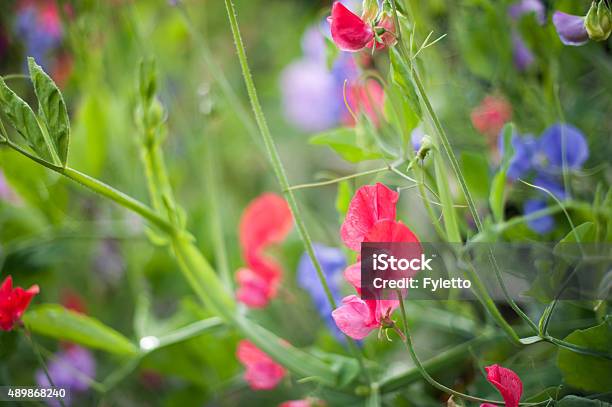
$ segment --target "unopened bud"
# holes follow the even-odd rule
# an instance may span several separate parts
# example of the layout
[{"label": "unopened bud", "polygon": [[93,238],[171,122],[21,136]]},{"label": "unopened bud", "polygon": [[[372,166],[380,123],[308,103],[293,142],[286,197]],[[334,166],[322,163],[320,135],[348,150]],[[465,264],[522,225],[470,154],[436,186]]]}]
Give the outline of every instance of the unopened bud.
[{"label": "unopened bud", "polygon": [[604,41],[608,39],[612,31],[612,12],[605,2],[606,1],[600,0],[599,2],[593,1],[589,10],[586,16],[584,25],[590,39],[596,41]]}]

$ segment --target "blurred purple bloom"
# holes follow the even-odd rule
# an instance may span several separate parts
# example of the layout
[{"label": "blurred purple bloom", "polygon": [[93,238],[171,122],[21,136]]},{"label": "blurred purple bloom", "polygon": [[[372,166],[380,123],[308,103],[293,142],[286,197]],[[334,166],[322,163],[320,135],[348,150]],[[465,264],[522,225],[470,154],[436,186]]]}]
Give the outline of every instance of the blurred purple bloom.
[{"label": "blurred purple bloom", "polygon": [[573,125],[557,123],[546,129],[539,140],[539,149],[541,153],[546,159],[547,163],[543,164],[543,169],[548,172],[557,173],[561,170],[564,163],[570,169],[580,169],[589,156],[589,149],[585,138],[582,132]]},{"label": "blurred purple bloom", "polygon": [[513,57],[514,64],[516,68],[520,71],[524,71],[530,67],[533,63],[535,59],[534,55],[529,48],[528,48],[520,34],[514,30],[512,33]]},{"label": "blurred purple bloom", "polygon": [[341,122],[344,109],[343,87],[345,80],[351,80],[357,76],[357,69],[351,56],[347,53],[340,53],[331,70],[327,67],[325,55],[325,44],[324,36],[318,27],[312,27],[307,30],[303,38],[302,45],[305,57],[287,66],[281,76],[281,90],[285,115],[288,121],[301,130],[308,132],[315,132],[328,129]]},{"label": "blurred purple bloom", "polygon": [[[554,178],[550,176],[543,174],[539,174],[533,179],[533,184],[537,186],[545,189],[552,193],[556,197],[560,200],[563,200],[567,198],[566,192],[561,184]],[[548,198],[548,193],[544,195]],[[544,194],[544,192],[541,193]]]},{"label": "blurred purple bloom", "polygon": [[[297,275],[298,284],[309,293],[317,310],[329,328],[335,336],[344,341],[344,337],[335,324],[331,316],[332,309],[325,292],[317,275],[317,272],[310,258],[307,253],[303,253],[298,264]],[[342,280],[343,271],[346,266],[346,257],[340,249],[319,244],[314,244],[315,255],[318,260],[325,275],[331,292],[337,303],[341,301],[340,290],[340,284]]]},{"label": "blurred purple bloom", "polygon": [[416,128],[412,130],[411,135],[411,143],[415,152],[415,153],[419,151],[421,147],[422,143],[422,140],[425,135],[425,134],[421,126],[417,126]]},{"label": "blurred purple bloom", "polygon": [[125,268],[125,264],[120,252],[118,242],[112,239],[104,239],[99,244],[97,253],[94,259],[93,267],[103,280],[111,284],[116,284],[122,276]]},{"label": "blurred purple bloom", "polygon": [[283,104],[286,118],[299,129],[309,132],[322,131],[335,125],[338,121],[337,113],[338,109],[338,101],[336,95],[336,84],[333,77],[323,64],[306,59],[302,59],[289,65],[282,74],[281,81]]},{"label": "blurred purple bloom", "polygon": [[540,0],[521,0],[509,6],[508,11],[509,15],[515,20],[519,19],[524,15],[530,13],[535,13],[537,21],[542,25],[546,22],[545,9],[543,5]]},{"label": "blurred purple bloom", "polygon": [[553,15],[552,20],[561,41],[564,45],[579,46],[588,42],[589,38],[588,34],[584,25],[584,17],[572,15],[559,11],[555,11]]},{"label": "blurred purple bloom", "polygon": [[[537,143],[534,137],[530,134],[522,136],[517,133],[514,133],[511,138],[511,143],[513,150],[513,155],[509,163],[509,167],[507,171],[507,177],[512,180],[515,180],[524,176],[527,172],[531,170],[534,156],[536,152]],[[498,147],[501,155],[504,156],[504,139],[502,135],[498,139]]]},{"label": "blurred purple bloom", "polygon": [[48,56],[49,52],[60,44],[62,36],[62,31],[56,7],[54,3],[49,3],[39,7],[33,5],[29,5],[18,10],[14,30],[16,35],[24,42],[27,55],[32,57],[45,69],[49,69],[48,64]]},{"label": "blurred purple bloom", "polygon": [[[65,350],[58,352],[48,365],[48,372],[51,379],[56,387],[65,388],[70,389],[66,394],[84,392],[90,388],[88,378],[91,379],[95,378],[96,363],[92,353],[86,349],[75,345],[72,345]],[[35,375],[37,384],[42,387],[50,387],[51,385],[43,370],[38,370]],[[63,399],[65,405],[71,405],[71,400],[67,397]],[[49,400],[51,405],[60,405],[56,400]]]},{"label": "blurred purple bloom", "polygon": [[[555,225],[555,221],[553,217],[548,215],[541,217],[528,221],[527,224],[530,229],[540,234],[544,234],[549,232],[553,229]],[[539,199],[534,199],[528,200],[524,203],[524,211],[525,215],[528,215],[543,209],[547,207],[546,201]]]}]

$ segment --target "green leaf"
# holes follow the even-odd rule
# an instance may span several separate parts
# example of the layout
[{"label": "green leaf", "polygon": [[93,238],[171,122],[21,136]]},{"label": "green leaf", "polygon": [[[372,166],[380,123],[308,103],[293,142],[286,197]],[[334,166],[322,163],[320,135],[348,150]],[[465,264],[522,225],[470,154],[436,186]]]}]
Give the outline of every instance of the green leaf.
[{"label": "green leaf", "polygon": [[436,154],[433,155],[437,190],[442,207],[442,211],[445,229],[447,236],[449,242],[457,243],[461,242],[461,235],[460,235],[456,212],[448,181],[448,170],[445,164],[443,157],[439,154],[439,150],[435,150]]},{"label": "green leaf", "polygon": [[599,400],[589,399],[572,395],[565,397],[555,404],[555,406],[562,407],[612,407],[612,404]]},{"label": "green leaf", "polygon": [[568,259],[576,259],[582,257],[582,250],[587,251],[594,248],[590,247],[582,247],[577,243],[593,243],[596,239],[596,229],[593,222],[586,222],[577,226],[572,230],[562,239],[556,244],[553,250],[553,255]]},{"label": "green leaf", "polygon": [[378,159],[383,156],[379,153],[371,150],[366,147],[361,147],[359,142],[355,128],[337,128],[316,135],[310,138],[309,143],[315,145],[324,145],[329,147],[339,154],[341,157],[350,162],[358,162],[367,160]]},{"label": "green leaf", "polygon": [[510,160],[514,153],[511,144],[511,138],[514,131],[514,127],[512,123],[508,123],[503,128],[502,133],[504,148],[504,156],[499,170],[495,175],[492,182],[489,197],[489,203],[493,217],[496,222],[502,222],[504,219],[504,215],[505,197],[506,193],[505,189],[507,172]]},{"label": "green leaf", "polygon": [[422,117],[422,112],[421,107],[414,83],[411,80],[412,76],[409,69],[403,61],[396,47],[391,47],[390,52],[391,70],[390,75],[393,83],[397,84],[402,89],[410,108],[417,117]]},{"label": "green leaf", "polygon": [[58,304],[44,304],[32,308],[25,313],[22,320],[30,331],[57,339],[76,343],[88,347],[98,349],[117,354],[135,354],[139,352],[138,348],[125,337],[118,332],[102,323],[97,319],[68,310]]},{"label": "green leaf", "polygon": [[486,158],[481,154],[467,152],[463,152],[460,157],[462,173],[463,173],[469,189],[476,199],[486,199],[489,189],[489,167]]},{"label": "green leaf", "polygon": [[62,166],[66,165],[70,140],[70,124],[66,106],[61,93],[55,83],[42,69],[35,61],[32,57],[28,57],[28,64],[31,78],[39,104],[39,114],[43,120],[48,131],[48,147],[53,157],[58,159]]},{"label": "green leaf", "polygon": [[[608,392],[612,387],[612,361],[607,359],[577,353],[564,348],[559,348],[557,363],[565,381],[569,385],[576,388],[588,391],[599,392]],[[612,318],[608,317],[602,324],[582,330],[577,330],[573,332],[564,339],[565,341],[582,347],[609,353],[612,342]]]},{"label": "green leaf", "polygon": [[43,130],[40,125],[36,116],[28,104],[23,100],[5,84],[4,80],[0,77],[0,107],[7,117],[12,126],[24,139],[30,148],[41,158],[49,162],[53,162],[52,156],[44,136]]}]

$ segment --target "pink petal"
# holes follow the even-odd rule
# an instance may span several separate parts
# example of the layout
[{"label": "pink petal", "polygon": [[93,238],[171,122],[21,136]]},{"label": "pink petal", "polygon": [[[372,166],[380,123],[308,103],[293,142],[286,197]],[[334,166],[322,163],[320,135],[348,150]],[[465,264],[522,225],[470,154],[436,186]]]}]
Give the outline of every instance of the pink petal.
[{"label": "pink petal", "polygon": [[237,271],[237,277],[238,289],[236,295],[238,300],[251,308],[262,308],[266,306],[272,297],[270,282],[250,269],[246,268],[243,268]]},{"label": "pink petal", "polygon": [[265,353],[256,347],[254,344],[247,340],[243,340],[239,342],[236,354],[239,361],[246,367],[245,380],[249,383],[250,387],[256,390],[266,390],[274,388],[281,381],[285,374],[285,369],[273,360]]},{"label": "pink petal", "polygon": [[341,228],[341,237],[346,246],[355,251],[359,251],[361,243],[372,227],[378,221],[384,219],[395,220],[396,212],[396,206],[399,196],[397,192],[393,191],[382,184],[378,183],[375,185],[367,185],[359,188],[350,202],[346,217]]},{"label": "pink petal", "polygon": [[247,207],[243,213],[240,223],[239,233],[241,245],[246,258],[256,253],[258,253],[270,244],[281,242],[289,232],[292,226],[292,216],[287,202],[280,196],[270,193],[264,193],[252,201]]},{"label": "pink petal", "polygon": [[511,370],[495,364],[490,366],[485,367],[487,374],[487,380],[497,388],[505,402],[506,407],[518,407],[523,389],[522,382],[516,373]]},{"label": "pink petal", "polygon": [[401,221],[397,221],[386,219],[376,222],[366,235],[364,239],[365,242],[396,242],[419,243],[418,237],[406,226]]},{"label": "pink petal", "polygon": [[346,268],[344,272],[344,278],[356,289],[358,293],[361,291],[361,261],[351,265]]},{"label": "pink petal", "polygon": [[335,2],[332,7],[331,17],[328,19],[331,24],[331,32],[332,38],[338,48],[344,51],[357,51],[363,49],[374,36],[372,28],[358,16],[353,13],[349,10],[340,2]]},{"label": "pink petal", "polygon": [[351,338],[359,340],[365,338],[372,330],[378,328],[367,304],[356,295],[346,296],[342,301],[343,304],[332,312],[332,316],[336,324],[340,330]]}]

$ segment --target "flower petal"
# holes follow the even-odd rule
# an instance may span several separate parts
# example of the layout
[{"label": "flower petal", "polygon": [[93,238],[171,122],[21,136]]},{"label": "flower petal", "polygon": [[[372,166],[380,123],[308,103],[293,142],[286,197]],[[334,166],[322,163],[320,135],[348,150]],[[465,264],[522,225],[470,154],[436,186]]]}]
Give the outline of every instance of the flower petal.
[{"label": "flower petal", "polygon": [[364,338],[373,330],[377,328],[375,321],[366,302],[354,295],[344,297],[341,306],[332,312],[332,316],[337,325],[340,330],[351,338],[359,340]]},{"label": "flower petal", "polygon": [[487,380],[497,388],[505,402],[506,407],[518,407],[522,392],[523,389],[522,382],[516,373],[511,370],[495,364],[490,366],[485,367],[487,374]]},{"label": "flower petal", "polygon": [[588,33],[584,25],[584,17],[573,15],[558,11],[555,11],[552,18],[553,23],[561,41],[564,45],[578,46],[586,44],[589,40]]},{"label": "flower petal", "polygon": [[241,246],[246,257],[259,252],[272,243],[277,243],[283,240],[289,232],[292,226],[292,216],[287,202],[281,197],[275,194],[269,193],[264,193],[252,201],[245,210],[242,216],[239,229]]},{"label": "flower petal", "polygon": [[553,170],[560,171],[565,163],[569,169],[580,169],[589,156],[589,151],[587,142],[582,132],[573,125],[557,123],[547,128],[542,135],[539,142],[539,147],[546,157]]},{"label": "flower petal", "polygon": [[335,2],[332,7],[332,12],[329,20],[331,24],[331,32],[332,38],[338,48],[344,51],[357,51],[363,49],[366,45],[374,36],[372,28],[358,16],[353,13],[340,2]]},{"label": "flower petal", "polygon": [[346,246],[355,251],[359,251],[361,243],[372,227],[378,221],[384,219],[395,219],[396,213],[396,206],[399,196],[397,192],[393,191],[382,184],[378,183],[375,185],[367,185],[362,187],[356,192],[349,205],[346,217],[341,228],[341,237]]}]

